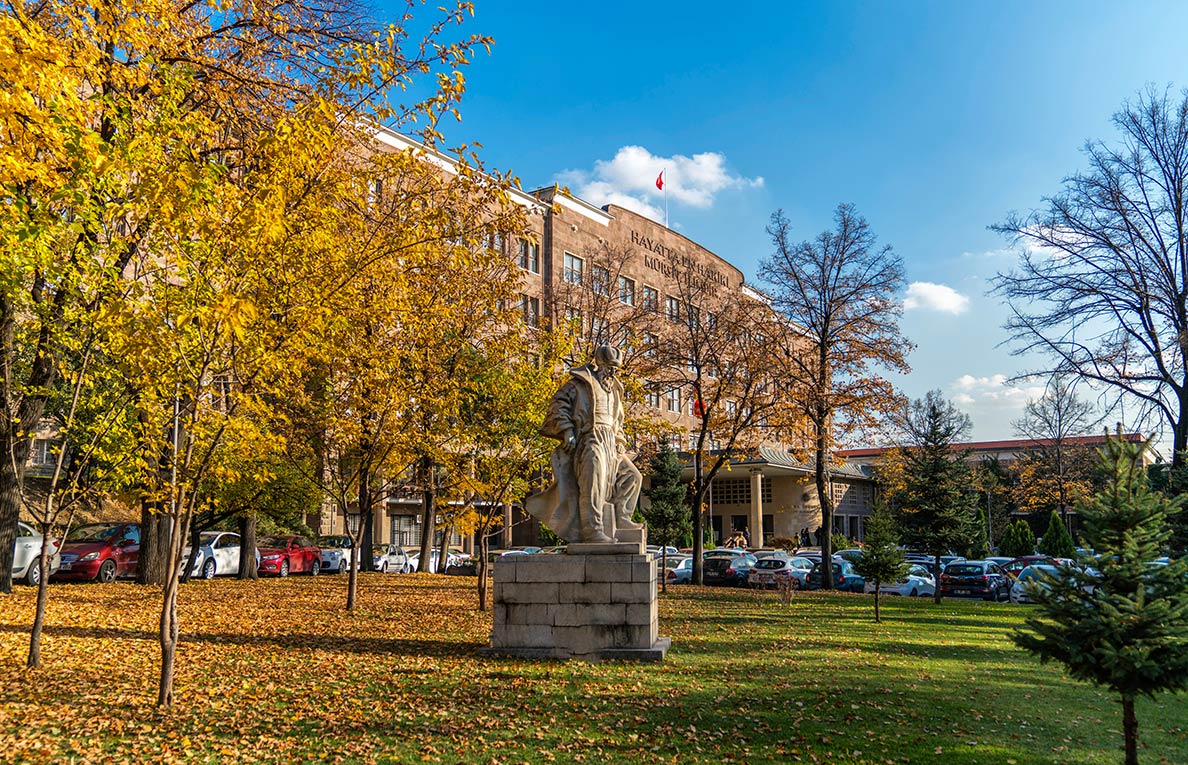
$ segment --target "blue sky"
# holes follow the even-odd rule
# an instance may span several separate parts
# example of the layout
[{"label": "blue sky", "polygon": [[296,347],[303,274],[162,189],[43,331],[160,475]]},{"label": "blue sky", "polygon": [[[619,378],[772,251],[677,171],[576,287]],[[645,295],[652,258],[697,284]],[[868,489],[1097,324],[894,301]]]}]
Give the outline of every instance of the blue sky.
[{"label": "blue sky", "polygon": [[913,398],[938,387],[971,415],[978,440],[1012,437],[1011,422],[1037,387],[1003,382],[1030,365],[1001,347],[1005,309],[985,293],[992,275],[1013,263],[1007,242],[986,228],[1013,210],[1028,211],[1084,165],[1080,150],[1087,139],[1114,139],[1110,116],[1145,85],[1188,87],[1188,2],[1058,2],[580,3],[479,2],[469,28],[496,38],[490,55],[478,54],[468,70],[462,122],[444,126],[449,141],[479,141],[487,164],[513,171],[529,189],[560,181],[592,201],[634,202],[642,209],[663,209],[652,183],[658,166],[669,167],[671,226],[739,266],[751,281],[772,247],[764,229],[773,210],[784,208],[801,239],[828,227],[836,204],[851,201],[903,258],[912,292],[902,329],[917,347],[910,357],[914,372],[896,382]]}]

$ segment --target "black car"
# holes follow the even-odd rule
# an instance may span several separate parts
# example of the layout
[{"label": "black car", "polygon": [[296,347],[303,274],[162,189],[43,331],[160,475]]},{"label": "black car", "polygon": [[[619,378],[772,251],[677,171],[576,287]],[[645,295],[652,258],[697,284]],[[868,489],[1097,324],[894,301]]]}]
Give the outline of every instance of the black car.
[{"label": "black car", "polygon": [[1009,598],[1011,581],[995,563],[982,560],[962,560],[946,565],[938,582],[942,597],[972,597],[995,601],[1005,600]]},{"label": "black car", "polygon": [[747,585],[749,574],[754,564],[754,560],[749,556],[736,556],[732,557],[712,557],[703,559],[703,578],[704,584],[709,585],[743,586]]}]

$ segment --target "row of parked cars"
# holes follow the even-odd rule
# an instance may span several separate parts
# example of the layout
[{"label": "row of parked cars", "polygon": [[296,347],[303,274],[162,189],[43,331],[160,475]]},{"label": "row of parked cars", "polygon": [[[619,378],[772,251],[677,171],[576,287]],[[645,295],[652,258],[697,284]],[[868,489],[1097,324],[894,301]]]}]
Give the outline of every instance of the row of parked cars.
[{"label": "row of parked cars", "polygon": [[[140,551],[140,524],[116,522],[88,524],[72,529],[64,540],[50,539],[50,581],[91,581],[108,582],[135,575]],[[260,574],[284,577],[294,574],[346,573],[352,565],[352,547],[348,535],[319,536],[315,542],[301,534],[258,536],[255,554]],[[208,579],[222,575],[238,575],[242,548],[239,534],[228,531],[200,532],[191,577]],[[35,585],[39,583],[40,568],[36,563],[42,547],[42,536],[23,521],[18,526],[13,568],[13,579]],[[418,569],[419,553],[410,554],[397,544],[373,547],[374,570],[385,573],[407,573]],[[460,566],[468,555],[451,549],[447,554],[446,568]],[[434,549],[429,569],[437,572],[439,551]],[[187,547],[182,555],[190,558],[191,548]]]},{"label": "row of parked cars", "polygon": [[[935,558],[924,554],[906,553],[908,568],[897,582],[881,583],[878,588],[881,593],[911,597],[935,595],[938,584],[943,597],[974,598],[992,601],[1030,602],[1026,584],[1059,575],[1061,566],[1074,564],[1071,560],[1035,555],[1016,558],[994,557],[981,560],[970,560],[954,555],[942,556],[939,578],[935,569]],[[812,550],[793,554],[776,550],[749,551],[729,548],[704,551],[703,578],[704,584],[760,588],[820,589],[822,581],[821,553]],[[834,589],[844,592],[874,593],[876,585],[863,579],[853,566],[863,551],[854,549],[837,552],[831,563]],[[686,584],[692,581],[692,555],[679,552],[667,558],[665,576],[669,584]]]}]

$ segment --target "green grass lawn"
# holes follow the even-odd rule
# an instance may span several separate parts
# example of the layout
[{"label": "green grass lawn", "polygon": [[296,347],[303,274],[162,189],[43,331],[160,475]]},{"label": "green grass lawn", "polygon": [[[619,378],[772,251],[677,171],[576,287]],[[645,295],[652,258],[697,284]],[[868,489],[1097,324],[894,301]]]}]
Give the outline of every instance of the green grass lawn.
[{"label": "green grass lawn", "polygon": [[[357,613],[344,613],[346,578],[195,582],[183,588],[178,703],[168,712],[154,709],[157,653],[155,629],[159,591],[127,584],[54,587],[42,669],[27,672],[23,666],[34,593],[26,586],[0,599],[0,761],[373,762],[607,762],[1029,763],[1120,763],[1120,708],[1108,694],[1070,680],[1015,648],[1008,638],[1027,610],[1006,604],[885,599],[884,622],[875,625],[870,596],[801,594],[785,607],[773,593],[677,587],[661,600],[661,632],[674,640],[664,664],[537,663],[476,657],[490,630],[489,616],[474,612],[473,580],[429,575],[363,575]],[[1138,705],[1143,763],[1188,763],[1188,698],[1167,696]]]}]

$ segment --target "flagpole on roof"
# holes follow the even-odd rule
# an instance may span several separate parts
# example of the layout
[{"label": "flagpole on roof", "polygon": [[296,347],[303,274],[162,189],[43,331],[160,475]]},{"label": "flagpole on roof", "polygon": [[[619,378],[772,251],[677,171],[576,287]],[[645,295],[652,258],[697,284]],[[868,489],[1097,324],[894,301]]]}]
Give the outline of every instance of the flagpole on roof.
[{"label": "flagpole on roof", "polygon": [[665,183],[663,191],[664,195],[665,211],[665,227],[668,228],[669,226],[669,218],[667,196],[667,183]]}]

